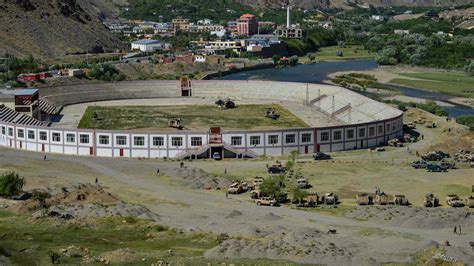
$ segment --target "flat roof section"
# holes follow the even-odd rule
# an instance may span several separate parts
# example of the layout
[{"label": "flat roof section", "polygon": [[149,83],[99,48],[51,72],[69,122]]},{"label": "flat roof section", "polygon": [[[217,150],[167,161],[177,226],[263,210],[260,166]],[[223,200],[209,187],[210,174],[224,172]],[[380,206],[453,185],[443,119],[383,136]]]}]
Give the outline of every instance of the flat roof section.
[{"label": "flat roof section", "polygon": [[34,88],[30,88],[28,89],[22,89],[16,90],[14,95],[17,96],[24,96],[33,95],[37,93],[38,93],[38,89]]}]

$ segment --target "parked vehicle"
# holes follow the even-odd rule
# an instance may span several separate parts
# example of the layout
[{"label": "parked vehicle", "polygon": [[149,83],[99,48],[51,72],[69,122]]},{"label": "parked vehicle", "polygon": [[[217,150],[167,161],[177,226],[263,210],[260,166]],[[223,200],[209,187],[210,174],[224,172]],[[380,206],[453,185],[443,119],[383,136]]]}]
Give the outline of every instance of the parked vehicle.
[{"label": "parked vehicle", "polygon": [[405,206],[409,206],[410,204],[408,200],[405,196],[406,195],[394,195],[394,199],[393,204],[396,205]]},{"label": "parked vehicle", "polygon": [[338,196],[331,192],[330,193],[326,193],[322,198],[322,202],[327,205],[336,205],[338,202]]},{"label": "parked vehicle", "polygon": [[279,163],[277,164],[276,164],[269,166],[267,170],[269,172],[267,173],[274,174],[284,173],[286,172],[286,168],[280,163]]},{"label": "parked vehicle", "polygon": [[422,160],[419,160],[412,162],[411,165],[413,168],[418,169],[425,169],[427,166],[428,165],[426,161]]},{"label": "parked vehicle", "polygon": [[470,208],[474,208],[474,196],[470,196],[469,198],[465,199],[465,205]]},{"label": "parked vehicle", "polygon": [[465,205],[463,201],[461,200],[459,196],[455,194],[450,194],[452,195],[448,195],[446,199],[446,204],[452,207],[464,207]]},{"label": "parked vehicle", "polygon": [[220,154],[218,153],[220,152],[214,152],[212,157],[213,157],[214,160],[221,160],[222,159]]},{"label": "parked vehicle", "polygon": [[368,195],[370,194],[365,193],[361,193],[356,195],[356,201],[358,205],[369,205],[373,204],[372,199],[372,197]]},{"label": "parked vehicle", "polygon": [[328,154],[326,154],[322,152],[318,152],[314,154],[313,155],[313,159],[316,160],[327,160],[332,159],[330,155]]},{"label": "parked vehicle", "polygon": [[297,183],[297,188],[302,189],[307,189],[312,187],[309,183],[307,179],[301,178],[296,181]]},{"label": "parked vehicle", "polygon": [[447,170],[447,169],[442,167],[441,165],[435,164],[428,164],[426,168],[428,172],[446,172]]},{"label": "parked vehicle", "polygon": [[260,198],[255,200],[255,201],[258,206],[262,206],[260,205],[267,206],[277,206],[278,204],[278,203],[274,198],[268,197],[264,197]]},{"label": "parked vehicle", "polygon": [[439,206],[439,199],[436,197],[435,197],[433,193],[429,192],[430,193],[425,194],[424,202],[424,206],[427,207],[435,207]]}]

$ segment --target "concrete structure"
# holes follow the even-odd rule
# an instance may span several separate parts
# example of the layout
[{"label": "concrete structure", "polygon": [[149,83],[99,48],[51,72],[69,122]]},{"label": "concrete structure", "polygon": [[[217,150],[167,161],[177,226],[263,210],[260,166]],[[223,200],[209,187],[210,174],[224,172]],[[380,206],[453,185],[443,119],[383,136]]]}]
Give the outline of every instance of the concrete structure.
[{"label": "concrete structure", "polygon": [[166,48],[166,44],[165,44],[158,40],[139,40],[131,43],[131,50],[138,50],[142,52],[153,52],[164,49]]},{"label": "concrete structure", "polygon": [[186,19],[180,16],[179,16],[172,20],[172,24],[175,31],[178,30],[184,31],[185,32],[189,31],[190,24],[190,20],[188,19]]},{"label": "concrete structure", "polygon": [[292,25],[291,22],[290,6],[288,4],[287,9],[287,22],[285,27],[280,27],[275,30],[274,34],[279,37],[284,38],[288,38],[301,39],[303,36],[303,29],[302,29],[297,25]]},{"label": "concrete structure", "polygon": [[239,157],[263,155],[283,155],[297,149],[304,154],[320,151],[326,152],[367,148],[385,144],[390,139],[403,136],[403,119],[401,111],[348,90],[336,86],[282,82],[256,81],[193,81],[184,87],[190,91],[185,97],[182,93],[182,82],[172,81],[136,81],[105,84],[84,85],[42,88],[42,94],[51,102],[64,106],[87,102],[126,99],[161,98],[180,98],[180,102],[189,99],[208,99],[212,101],[217,98],[231,97],[235,99],[257,99],[270,102],[278,102],[284,99],[291,102],[295,107],[291,112],[303,112],[305,117],[317,117],[309,128],[297,128],[266,130],[239,130],[199,131],[159,131],[153,132],[59,128],[23,124],[7,119],[0,107],[0,146],[39,152],[91,156],[120,157],[138,157],[157,158],[166,157],[183,158],[192,156],[199,157],[210,157],[216,152],[225,157]]},{"label": "concrete structure", "polygon": [[237,30],[239,35],[248,36],[259,33],[258,32],[258,22],[256,18],[253,14],[244,14],[238,19],[237,24]]},{"label": "concrete structure", "polygon": [[15,91],[14,97],[15,103],[15,112],[22,113],[28,115],[33,118],[40,119],[39,98],[39,93],[38,89],[31,88],[29,89],[23,89]]}]

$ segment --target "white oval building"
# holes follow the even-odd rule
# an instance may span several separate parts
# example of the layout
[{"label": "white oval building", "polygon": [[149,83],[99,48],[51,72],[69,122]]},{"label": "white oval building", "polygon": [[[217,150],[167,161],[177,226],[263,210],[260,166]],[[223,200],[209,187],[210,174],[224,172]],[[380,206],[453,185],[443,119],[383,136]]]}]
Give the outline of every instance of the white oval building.
[{"label": "white oval building", "polygon": [[212,131],[156,131],[152,132],[109,130],[80,129],[68,127],[46,126],[33,119],[26,118],[4,105],[0,105],[0,146],[43,153],[54,153],[87,156],[163,158],[211,158],[216,152],[224,158],[256,157],[260,155],[277,156],[287,154],[294,150],[299,150],[303,155],[319,151],[326,152],[368,148],[383,145],[390,139],[402,137],[403,131],[403,114],[399,110],[341,87],[325,85],[284,82],[262,81],[194,81],[183,84],[179,81],[157,81],[153,80],[51,87],[40,89],[40,107],[58,110],[63,106],[73,106],[77,104],[104,101],[136,99],[137,103],[142,99],[177,99],[184,102],[198,99],[212,103],[217,99],[229,97],[237,101],[256,100],[280,104],[307,123],[311,127],[270,130],[228,130],[224,128]]}]

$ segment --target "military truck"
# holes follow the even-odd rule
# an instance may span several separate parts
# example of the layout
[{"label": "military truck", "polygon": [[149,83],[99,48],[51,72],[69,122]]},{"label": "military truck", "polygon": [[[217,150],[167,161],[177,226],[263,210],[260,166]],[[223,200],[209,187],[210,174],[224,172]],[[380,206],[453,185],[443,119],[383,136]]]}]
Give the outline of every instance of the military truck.
[{"label": "military truck", "polygon": [[394,195],[393,205],[394,203],[394,205],[405,206],[409,206],[410,204],[408,200],[405,196],[406,195]]},{"label": "military truck", "polygon": [[236,105],[234,101],[230,99],[228,99],[224,100],[220,99],[215,102],[215,103],[218,107],[222,108],[231,109],[236,107]]},{"label": "military truck", "polygon": [[425,194],[424,201],[424,206],[427,207],[435,207],[439,206],[439,199],[433,195],[430,191],[429,193]]},{"label": "military truck", "polygon": [[361,193],[356,195],[356,201],[358,205],[369,205],[373,204],[373,198],[366,193]]},{"label": "military truck", "polygon": [[259,189],[255,189],[255,190],[250,191],[250,198],[252,199],[256,199],[261,198],[262,194],[260,190]]},{"label": "military truck", "polygon": [[299,178],[301,179],[297,179],[296,183],[297,183],[296,185],[298,189],[307,189],[312,187],[308,181],[308,180],[304,178]]},{"label": "military truck", "polygon": [[266,111],[266,115],[265,115],[266,117],[271,119],[276,120],[280,118],[280,116],[275,109],[276,108],[267,108]]},{"label": "military truck", "polygon": [[470,196],[469,198],[465,199],[465,205],[470,208],[474,208],[474,196]]},{"label": "military truck", "polygon": [[184,128],[184,127],[181,123],[181,118],[173,118],[169,119],[169,127],[174,128],[181,130],[185,129]]},{"label": "military truck", "polygon": [[416,160],[418,161],[413,161],[411,164],[412,167],[416,169],[425,169],[427,166],[427,162],[423,160]]},{"label": "military truck", "polygon": [[432,151],[434,152],[429,152],[421,156],[422,159],[426,161],[440,161],[443,159],[451,157],[449,155],[449,154],[442,151]]},{"label": "military truck", "polygon": [[446,172],[447,170],[447,169],[438,164],[428,164],[426,168],[428,172]]},{"label": "military truck", "polygon": [[286,172],[286,168],[280,163],[277,163],[270,166],[269,166],[267,170],[269,174],[275,174],[284,173]]},{"label": "military truck", "polygon": [[454,161],[452,161],[446,159],[442,159],[440,163],[440,165],[443,170],[453,169],[457,166],[456,165]]},{"label": "military truck", "polygon": [[436,128],[437,126],[437,124],[431,121],[426,121],[426,128]]},{"label": "military truck", "polygon": [[327,205],[336,205],[338,202],[338,196],[335,194],[331,192],[327,193],[322,197],[322,202]]},{"label": "military truck", "polygon": [[382,192],[380,193],[375,195],[375,203],[381,205],[388,205],[390,203],[390,199],[388,195],[386,193]]},{"label": "military truck", "polygon": [[410,129],[416,129],[416,127],[415,123],[411,122],[410,122],[405,125]]},{"label": "military truck", "polygon": [[473,161],[473,157],[470,151],[460,150],[454,154],[454,160],[457,162],[469,162]]},{"label": "military truck", "polygon": [[386,143],[390,146],[397,147],[403,147],[403,143],[397,138],[395,138],[390,140]]},{"label": "military truck", "polygon": [[240,194],[245,192],[248,190],[248,186],[246,182],[236,181],[238,182],[234,182],[229,186],[228,191],[229,194]]},{"label": "military truck", "polygon": [[258,206],[264,205],[265,206],[278,206],[278,202],[273,198],[269,197],[264,197],[260,198],[255,200],[255,201]]},{"label": "military truck", "polygon": [[263,177],[256,176],[253,181],[252,185],[249,187],[252,189],[259,189],[260,185],[263,183],[264,179]]},{"label": "military truck", "polygon": [[454,194],[449,194],[451,195],[447,195],[446,200],[446,204],[452,207],[464,207],[464,203],[460,198],[458,195]]},{"label": "military truck", "polygon": [[426,122],[424,118],[420,117],[419,117],[413,121],[415,122],[413,123],[418,124],[424,124]]}]

